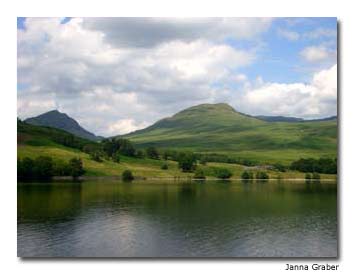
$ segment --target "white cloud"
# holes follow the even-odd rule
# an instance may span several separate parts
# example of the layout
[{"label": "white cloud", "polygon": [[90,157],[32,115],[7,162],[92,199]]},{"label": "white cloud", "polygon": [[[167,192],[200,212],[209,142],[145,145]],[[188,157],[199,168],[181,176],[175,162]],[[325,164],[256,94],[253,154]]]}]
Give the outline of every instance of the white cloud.
[{"label": "white cloud", "polygon": [[333,65],[331,68],[315,73],[310,84],[298,83],[282,84],[284,83],[265,83],[260,87],[246,91],[242,103],[247,105],[251,112],[255,114],[293,116],[309,118],[315,118],[332,115],[336,113],[337,87],[337,65]]},{"label": "white cloud", "polygon": [[150,124],[146,123],[147,122],[138,123],[133,119],[123,119],[109,125],[109,127],[108,132],[112,135],[116,134],[118,131],[120,134],[124,134],[144,128]]},{"label": "white cloud", "polygon": [[296,41],[300,38],[300,34],[298,32],[282,29],[278,29],[278,35],[287,39],[291,41]]},{"label": "white cloud", "polygon": [[151,18],[85,18],[84,23],[85,27],[105,33],[105,39],[111,44],[120,47],[152,47],[161,43],[178,40],[179,41],[189,42],[195,40],[204,39],[212,41],[221,41],[228,37],[239,39],[252,39],[257,37],[269,28],[273,18],[175,18],[165,17],[163,18],[153,17]]},{"label": "white cloud", "polygon": [[[192,40],[184,39],[170,39],[147,48],[141,47],[120,47],[116,44],[107,43],[106,34],[101,31],[86,28],[85,19],[76,18],[65,24],[61,24],[60,18],[37,18],[26,20],[26,30],[18,30],[18,84],[27,87],[37,87],[31,93],[28,88],[23,88],[18,94],[20,104],[18,108],[19,116],[23,118],[38,114],[39,110],[49,110],[54,104],[40,107],[30,102],[49,94],[58,109],[69,114],[89,130],[101,135],[120,134],[127,128],[134,129],[142,125],[151,123],[160,118],[191,105],[214,100],[215,94],[214,84],[228,78],[239,68],[251,64],[255,58],[254,50],[240,50],[225,44],[201,38]],[[240,30],[249,28],[246,18],[235,22],[231,20],[216,20],[224,29],[235,27],[239,36],[249,38],[250,33]],[[258,20],[249,20],[251,26],[257,28],[256,33],[261,32],[268,20],[261,20],[258,26]],[[214,20],[206,22],[197,20],[197,24],[205,26]],[[182,25],[192,26],[192,21],[188,23],[182,20]],[[209,33],[203,36],[213,35]]]},{"label": "white cloud", "polygon": [[301,57],[305,59],[306,61],[311,62],[321,62],[325,61],[332,60],[336,57],[336,52],[329,49],[323,46],[311,46],[304,48],[300,53]]},{"label": "white cloud", "polygon": [[[241,70],[254,62],[257,58],[260,35],[268,29],[272,19],[242,18],[189,18],[179,19],[169,18],[111,19],[75,18],[65,24],[61,24],[61,18],[28,18],[25,24],[26,30],[18,30],[18,114],[22,118],[33,116],[55,108],[72,116],[83,126],[96,134],[106,136],[121,134],[144,127],[160,119],[192,105],[209,102],[234,102],[235,107],[247,113],[263,110],[270,113],[277,112],[287,115],[325,115],[333,109],[333,91],[326,73],[318,74],[310,85],[296,83],[292,85],[268,83],[260,77],[253,83]],[[324,96],[318,104],[311,101],[311,111],[303,112],[302,102],[313,95],[309,90],[319,90],[327,95],[328,109],[323,108]],[[283,89],[287,92],[277,95],[284,100],[292,100],[290,104],[286,103],[283,110],[279,109],[280,101],[276,99],[272,101],[268,96],[257,90],[267,90],[272,95]],[[238,48],[225,42],[225,38],[247,40],[248,49]],[[269,106],[264,106],[264,102],[269,102]]]},{"label": "white cloud", "polygon": [[244,82],[248,79],[246,75],[244,74],[237,74],[234,78],[236,82]]}]

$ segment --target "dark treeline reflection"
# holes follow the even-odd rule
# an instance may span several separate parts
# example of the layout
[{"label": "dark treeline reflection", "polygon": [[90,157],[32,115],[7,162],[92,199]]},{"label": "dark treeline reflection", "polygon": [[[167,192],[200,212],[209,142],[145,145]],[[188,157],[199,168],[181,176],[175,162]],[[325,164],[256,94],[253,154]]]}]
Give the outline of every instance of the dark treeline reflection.
[{"label": "dark treeline reflection", "polygon": [[[18,241],[19,255],[36,256],[261,256],[284,256],[293,254],[331,255],[336,253],[336,185],[310,185],[294,183],[284,183],[254,184],[209,182],[204,183],[188,182],[183,183],[143,182],[124,183],[106,182],[85,182],[81,183],[22,184],[18,185]],[[327,250],[304,249],[311,243],[300,244],[307,236],[318,244],[319,240],[332,248]],[[300,247],[297,252],[286,246],[284,237],[288,237],[287,241]],[[272,241],[280,241],[279,246],[268,248],[273,245]]]}]

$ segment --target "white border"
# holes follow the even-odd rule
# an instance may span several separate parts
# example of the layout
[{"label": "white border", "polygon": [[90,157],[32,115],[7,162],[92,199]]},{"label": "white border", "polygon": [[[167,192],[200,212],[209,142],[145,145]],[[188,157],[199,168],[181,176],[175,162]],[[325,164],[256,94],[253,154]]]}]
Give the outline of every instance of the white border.
[{"label": "white border", "polygon": [[341,165],[339,201],[341,211],[339,216],[340,234],[340,259],[328,263],[340,264],[338,273],[353,273],[352,253],[354,225],[352,209],[354,197],[354,180],[350,177],[353,165],[352,156],[354,152],[353,142],[354,138],[354,94],[353,78],[354,25],[353,9],[350,5],[351,1],[320,1],[298,0],[289,1],[263,0],[232,1],[222,0],[215,1],[159,0],[148,0],[144,1],[130,0],[126,1],[108,0],[90,1],[79,0],[43,1],[45,0],[21,1],[15,1],[8,2],[2,1],[0,30],[1,40],[0,54],[1,96],[0,116],[2,153],[0,157],[2,170],[1,191],[1,227],[0,256],[2,273],[49,273],[53,274],[58,273],[112,273],[112,271],[122,273],[237,273],[275,273],[284,272],[286,262],[311,264],[320,260],[303,261],[299,260],[227,260],[222,261],[210,260],[188,261],[144,260],[140,261],[132,260],[81,260],[24,261],[16,258],[16,180],[15,176],[16,162],[16,16],[235,16],[277,16],[281,17],[290,16],[298,17],[307,16],[325,16],[338,17],[341,25],[341,46],[339,67],[340,71],[340,109],[341,147],[340,161]]}]

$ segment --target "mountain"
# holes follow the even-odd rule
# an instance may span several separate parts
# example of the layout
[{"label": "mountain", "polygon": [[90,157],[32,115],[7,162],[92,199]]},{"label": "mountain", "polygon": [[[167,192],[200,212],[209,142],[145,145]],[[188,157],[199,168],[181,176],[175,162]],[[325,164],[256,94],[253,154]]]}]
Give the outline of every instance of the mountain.
[{"label": "mountain", "polygon": [[325,121],[336,120],[337,118],[337,116],[325,117],[327,118],[314,119],[306,120],[302,118],[291,117],[279,116],[268,116],[260,115],[258,116],[254,116],[254,117],[264,121],[273,122],[306,122],[321,121]]},{"label": "mountain", "polygon": [[278,116],[268,116],[261,115],[257,116],[253,116],[261,120],[271,122],[300,122],[305,120],[301,118],[292,117]]},{"label": "mountain", "polygon": [[50,111],[35,117],[26,119],[24,122],[34,125],[51,127],[63,130],[67,132],[71,133],[76,136],[90,140],[95,141],[102,139],[101,137],[97,136],[80,126],[78,122],[64,113],[55,110]]},{"label": "mountain", "polygon": [[237,157],[270,162],[278,161],[286,162],[303,157],[337,157],[337,121],[332,119],[327,121],[297,121],[270,122],[238,112],[227,104],[203,104],[188,108],[168,118],[163,119],[144,129],[133,132],[122,137],[130,139],[137,146],[142,148],[150,146],[166,149],[182,149],[205,153],[217,153],[230,155]]}]

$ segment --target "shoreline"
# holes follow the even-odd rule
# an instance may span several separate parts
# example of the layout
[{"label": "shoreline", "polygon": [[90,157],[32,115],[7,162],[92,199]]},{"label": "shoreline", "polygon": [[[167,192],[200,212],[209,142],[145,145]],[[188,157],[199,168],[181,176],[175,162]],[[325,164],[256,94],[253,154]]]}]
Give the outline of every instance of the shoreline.
[{"label": "shoreline", "polygon": [[[248,183],[257,182],[288,182],[305,183],[307,179],[303,178],[285,178],[281,179],[275,178],[271,178],[267,180],[257,179],[250,180],[246,180],[239,178],[221,179],[217,178],[213,178],[197,179],[190,177],[135,177],[131,182],[159,181],[180,182],[184,182],[188,181],[193,182],[206,182],[210,181],[231,182],[250,182]],[[69,176],[55,176],[49,181],[64,182],[73,182],[102,181],[116,181],[123,182],[121,176],[82,176],[74,180]],[[332,179],[320,179],[320,183],[333,184],[337,184],[338,178]],[[25,182],[27,181],[19,181],[16,183],[31,183],[31,181]],[[312,182],[311,180],[310,184],[315,184],[318,182]]]}]

